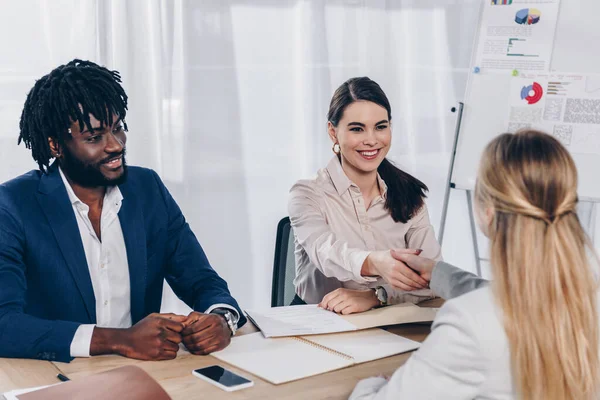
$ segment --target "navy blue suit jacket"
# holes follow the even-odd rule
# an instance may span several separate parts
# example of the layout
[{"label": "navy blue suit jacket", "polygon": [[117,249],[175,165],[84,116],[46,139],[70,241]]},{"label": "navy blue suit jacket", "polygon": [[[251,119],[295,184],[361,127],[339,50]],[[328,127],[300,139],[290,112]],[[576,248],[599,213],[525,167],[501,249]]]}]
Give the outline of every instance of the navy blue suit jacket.
[{"label": "navy blue suit jacket", "polygon": [[[0,185],[0,357],[33,358],[70,362],[70,344],[79,325],[96,323],[95,298],[76,218],[65,187],[55,162],[50,168],[48,174],[33,171]],[[129,166],[127,182],[119,186],[123,199],[118,215],[124,236],[128,260],[131,291],[131,317],[134,324],[149,314],[160,310],[164,278],[178,296],[193,309],[202,312],[218,302],[234,306],[240,314],[239,327],[246,322],[236,301],[230,294],[226,283],[211,267],[201,247],[176,203],[156,173],[152,170]]]}]

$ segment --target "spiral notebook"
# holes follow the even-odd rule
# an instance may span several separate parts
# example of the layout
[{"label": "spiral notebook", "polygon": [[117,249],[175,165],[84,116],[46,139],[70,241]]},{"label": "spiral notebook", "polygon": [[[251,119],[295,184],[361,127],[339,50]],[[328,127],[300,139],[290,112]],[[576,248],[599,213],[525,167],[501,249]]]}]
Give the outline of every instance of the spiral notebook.
[{"label": "spiral notebook", "polygon": [[280,384],[328,372],[358,364],[414,350],[419,347],[420,343],[399,336],[380,329],[369,329],[362,331],[300,337],[266,338],[259,332],[233,338],[230,345],[226,349],[212,354],[216,358],[257,376],[274,384]]}]

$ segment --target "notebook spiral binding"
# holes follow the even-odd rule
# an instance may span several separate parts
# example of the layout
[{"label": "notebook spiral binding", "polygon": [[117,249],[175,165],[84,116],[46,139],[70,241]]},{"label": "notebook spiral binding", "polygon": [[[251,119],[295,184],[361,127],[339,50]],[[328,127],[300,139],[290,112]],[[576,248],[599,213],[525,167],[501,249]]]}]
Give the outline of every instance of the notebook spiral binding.
[{"label": "notebook spiral binding", "polygon": [[354,358],[353,357],[346,354],[329,348],[313,342],[302,337],[297,336],[295,337],[291,337],[292,339],[297,340],[311,346],[327,352],[338,356],[348,360],[354,360]]}]

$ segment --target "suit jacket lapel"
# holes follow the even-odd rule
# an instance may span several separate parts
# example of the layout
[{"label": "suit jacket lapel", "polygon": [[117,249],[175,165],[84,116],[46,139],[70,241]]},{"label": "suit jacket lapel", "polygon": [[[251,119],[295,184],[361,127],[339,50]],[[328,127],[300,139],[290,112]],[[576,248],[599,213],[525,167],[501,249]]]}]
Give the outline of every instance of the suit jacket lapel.
[{"label": "suit jacket lapel", "polygon": [[145,304],[146,282],[147,267],[146,250],[146,236],[144,226],[144,218],[136,199],[135,192],[128,182],[119,186],[123,197],[122,205],[118,214],[125,241],[129,269],[130,283],[130,299],[132,323],[134,324],[140,320],[145,316]]},{"label": "suit jacket lapel", "polygon": [[61,252],[78,288],[88,314],[90,323],[96,323],[95,297],[83,246],[75,215],[57,167],[54,163],[50,168],[47,175],[42,175],[38,192],[36,196],[47,218]]}]

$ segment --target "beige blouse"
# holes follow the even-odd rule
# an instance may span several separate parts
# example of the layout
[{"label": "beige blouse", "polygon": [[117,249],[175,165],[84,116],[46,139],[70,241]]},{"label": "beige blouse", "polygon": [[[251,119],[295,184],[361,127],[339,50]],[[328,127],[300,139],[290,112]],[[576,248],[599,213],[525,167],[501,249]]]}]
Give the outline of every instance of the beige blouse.
[{"label": "beige blouse", "polygon": [[310,304],[319,303],[326,294],[338,288],[362,289],[383,286],[388,294],[388,303],[393,304],[409,301],[414,303],[433,297],[432,291],[427,289],[410,292],[395,289],[381,278],[360,276],[363,263],[371,251],[405,248],[422,249],[422,255],[435,260],[441,260],[441,250],[429,220],[426,205],[407,223],[394,222],[389,212],[384,208],[387,189],[385,182],[377,175],[381,194],[372,201],[369,208],[365,209],[364,200],[358,186],[351,182],[345,174],[338,159],[335,155],[324,169],[319,170],[315,179],[298,181],[291,189],[288,209],[295,241],[296,277],[294,281],[297,295]]}]

